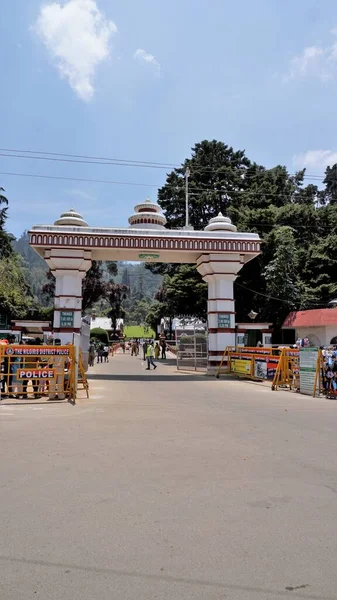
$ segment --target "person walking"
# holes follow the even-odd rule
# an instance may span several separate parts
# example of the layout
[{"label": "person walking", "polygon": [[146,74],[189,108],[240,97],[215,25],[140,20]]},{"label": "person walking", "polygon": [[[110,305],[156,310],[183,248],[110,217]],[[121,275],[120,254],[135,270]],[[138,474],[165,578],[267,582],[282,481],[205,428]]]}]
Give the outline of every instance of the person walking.
[{"label": "person walking", "polygon": [[103,343],[100,343],[98,348],[97,357],[97,363],[102,363],[103,361],[104,351],[104,347]]},{"label": "person walking", "polygon": [[92,367],[94,366],[95,356],[95,347],[93,343],[91,341],[89,348],[89,366]]},{"label": "person walking", "polygon": [[148,342],[145,340],[144,340],[142,348],[143,348],[143,359],[145,363],[145,361],[147,356]]},{"label": "person walking", "polygon": [[157,341],[154,349],[154,351],[155,359],[158,360],[160,355],[160,349],[159,344]]},{"label": "person walking", "polygon": [[150,343],[148,346],[146,354],[148,367],[147,365],[146,371],[147,370],[150,370],[152,364],[154,371],[157,367],[155,364],[153,359],[154,355],[154,351],[153,342],[150,342]]},{"label": "person walking", "polygon": [[164,358],[166,361],[166,347],[167,347],[165,339],[163,339],[161,343],[161,357],[162,361]]},{"label": "person walking", "polygon": [[109,362],[109,349],[108,345],[105,345],[103,348],[103,352],[104,362]]}]

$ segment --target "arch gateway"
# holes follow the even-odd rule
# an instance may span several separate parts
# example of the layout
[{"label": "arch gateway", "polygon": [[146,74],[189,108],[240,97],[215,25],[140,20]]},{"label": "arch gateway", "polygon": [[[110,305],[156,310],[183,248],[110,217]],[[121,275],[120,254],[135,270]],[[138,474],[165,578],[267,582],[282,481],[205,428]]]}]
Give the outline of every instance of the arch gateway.
[{"label": "arch gateway", "polygon": [[63,343],[71,342],[74,332],[79,333],[81,328],[82,306],[82,281],[93,260],[110,261],[134,261],[176,263],[195,263],[197,269],[208,286],[208,373],[212,375],[216,372],[226,345],[235,345],[235,313],[233,284],[242,266],[257,256],[260,252],[261,241],[257,234],[239,232],[228,217],[224,217],[221,213],[210,221],[203,231],[195,231],[188,227],[178,230],[165,229],[166,220],[159,206],[148,200],[136,206],[134,214],[129,218],[129,228],[90,227],[79,213],[72,209],[65,213],[51,225],[35,225],[29,232],[30,244],[47,263],[55,277],[56,283],[54,307],[54,329]]}]

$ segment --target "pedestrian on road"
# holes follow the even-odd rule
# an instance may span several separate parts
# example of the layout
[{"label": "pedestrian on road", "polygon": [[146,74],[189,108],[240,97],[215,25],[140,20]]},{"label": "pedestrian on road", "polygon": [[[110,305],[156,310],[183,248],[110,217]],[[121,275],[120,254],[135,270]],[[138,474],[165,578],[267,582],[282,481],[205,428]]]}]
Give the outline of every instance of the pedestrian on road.
[{"label": "pedestrian on road", "polygon": [[103,361],[104,349],[104,345],[101,343],[98,348],[97,357],[97,363],[102,363]]},{"label": "pedestrian on road", "polygon": [[143,343],[143,359],[145,363],[145,361],[147,356],[148,342],[145,340]]},{"label": "pedestrian on road", "polygon": [[90,343],[89,350],[89,366],[92,367],[94,366],[95,356],[95,348],[93,343]]},{"label": "pedestrian on road", "polygon": [[160,355],[160,349],[159,344],[157,341],[154,349],[155,359],[158,360]]},{"label": "pedestrian on road", "polygon": [[154,369],[154,371],[157,367],[155,364],[153,359],[154,355],[154,351],[153,342],[151,342],[148,347],[147,350],[146,356],[147,358],[147,363],[148,365],[146,370],[150,370],[152,365]]},{"label": "pedestrian on road", "polygon": [[104,362],[109,362],[109,349],[108,345],[105,345],[103,348],[103,352]]},{"label": "pedestrian on road", "polygon": [[165,359],[166,361],[166,341],[163,339],[161,343],[161,347],[162,351],[161,355],[161,359]]}]

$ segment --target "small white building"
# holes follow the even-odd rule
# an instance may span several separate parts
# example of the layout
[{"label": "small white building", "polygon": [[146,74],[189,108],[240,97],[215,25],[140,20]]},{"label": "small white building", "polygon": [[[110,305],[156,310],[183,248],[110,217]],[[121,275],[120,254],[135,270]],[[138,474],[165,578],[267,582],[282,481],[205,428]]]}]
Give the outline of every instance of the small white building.
[{"label": "small white building", "polygon": [[291,312],[286,319],[281,329],[291,329],[295,330],[295,340],[307,338],[312,346],[324,346],[332,344],[337,344],[337,308],[326,308],[322,309],[317,309]]},{"label": "small white building", "polygon": [[[113,334],[113,330],[112,319],[108,317],[97,317],[94,315],[92,315],[91,318],[90,326],[90,330],[97,328],[99,328],[103,329],[107,331],[110,339],[111,335]],[[124,320],[122,319],[117,319],[117,324],[116,331],[120,332],[121,328],[122,330],[124,325]]]}]

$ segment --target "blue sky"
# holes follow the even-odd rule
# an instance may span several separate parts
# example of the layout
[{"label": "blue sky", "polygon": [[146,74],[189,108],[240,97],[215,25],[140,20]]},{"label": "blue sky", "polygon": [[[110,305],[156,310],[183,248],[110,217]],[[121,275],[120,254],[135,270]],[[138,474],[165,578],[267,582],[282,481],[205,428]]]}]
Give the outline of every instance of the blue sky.
[{"label": "blue sky", "polygon": [[[337,78],[337,9],[334,0],[243,0],[236,2],[225,0],[199,1],[113,0],[14,0],[0,3],[1,117],[1,148],[98,156],[179,164],[189,153],[193,144],[206,138],[221,140],[237,149],[245,149],[249,158],[269,167],[283,163],[291,170],[307,165],[308,173],[322,174],[327,164],[337,162],[336,84]],[[10,202],[8,229],[17,235],[35,223],[52,223],[63,210],[73,207],[81,211],[90,225],[124,226],[136,203],[148,196],[156,200],[156,187],[165,183],[165,170],[30,160],[0,156],[0,171],[61,177],[99,179],[146,184],[142,186],[120,185],[0,175],[0,185],[5,188]]]}]

